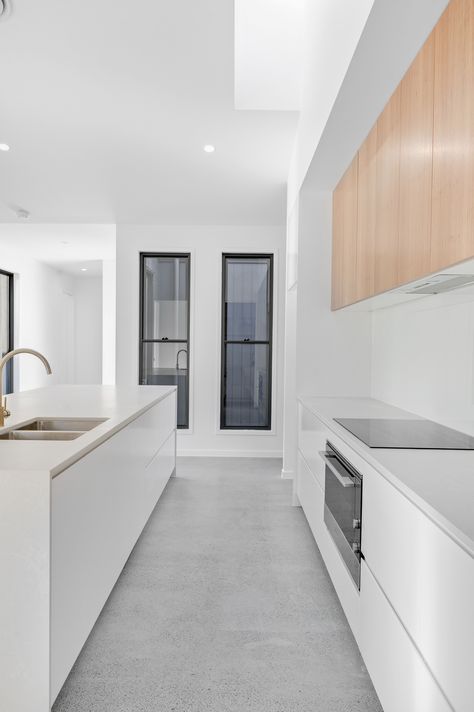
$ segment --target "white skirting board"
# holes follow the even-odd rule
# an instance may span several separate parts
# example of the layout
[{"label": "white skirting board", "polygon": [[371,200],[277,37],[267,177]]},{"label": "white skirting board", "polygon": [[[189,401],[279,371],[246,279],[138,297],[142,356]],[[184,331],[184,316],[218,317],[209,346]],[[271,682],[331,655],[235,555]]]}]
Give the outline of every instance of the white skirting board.
[{"label": "white skirting board", "polygon": [[261,451],[257,450],[253,451],[245,450],[217,450],[211,449],[183,450],[177,449],[177,457],[205,457],[252,458],[265,458],[282,459],[284,453],[280,450],[276,451]]}]

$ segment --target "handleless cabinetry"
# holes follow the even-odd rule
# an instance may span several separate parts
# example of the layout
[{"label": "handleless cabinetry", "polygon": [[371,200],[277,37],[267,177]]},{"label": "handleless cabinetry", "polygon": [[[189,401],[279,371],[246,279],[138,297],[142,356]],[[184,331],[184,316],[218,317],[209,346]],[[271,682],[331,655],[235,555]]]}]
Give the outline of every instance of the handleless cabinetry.
[{"label": "handleless cabinetry", "polygon": [[358,156],[356,156],[339,183],[334,192],[333,201],[333,246],[332,269],[332,308],[336,309],[352,303],[356,298],[356,250],[357,228],[357,190],[358,178],[357,174]]},{"label": "handleless cabinetry", "polygon": [[[333,194],[333,310],[387,291],[474,257],[474,57],[474,2],[470,0],[452,0],[394,92]],[[357,196],[357,210],[351,208],[347,186],[353,184],[353,165],[358,165],[357,186],[349,194]]]},{"label": "handleless cabinetry", "polygon": [[400,126],[401,92],[399,87],[393,95],[379,118],[377,122],[377,143],[376,166],[377,187],[376,194],[376,216],[375,227],[376,231],[375,248],[375,270],[374,285],[376,293],[388,290],[396,285],[398,277],[397,260],[398,250],[400,183]]},{"label": "handleless cabinetry", "polygon": [[176,391],[142,414],[108,440],[59,474],[51,482],[51,705],[55,699],[74,663],[133,548],[175,468]]},{"label": "handleless cabinetry", "polygon": [[356,299],[361,300],[373,294],[375,289],[375,254],[377,175],[376,169],[377,149],[377,124],[376,124],[359,150],[358,159],[358,195],[356,265]]},{"label": "handleless cabinetry", "polygon": [[433,208],[431,254],[431,269],[436,270],[471,257],[474,253],[474,24],[474,2],[470,0],[452,0],[435,29],[434,133],[433,188]]},{"label": "handleless cabinetry", "polygon": [[[474,698],[474,682],[472,678],[472,634],[474,630],[474,610],[472,604],[474,585],[474,562],[468,554],[412,503],[372,468],[367,468],[364,475],[364,511],[362,548],[370,577],[368,587],[371,592],[376,581],[390,603],[394,613],[410,637],[437,682],[439,699],[447,698],[456,712],[471,712]],[[372,638],[380,635],[376,627],[368,627],[363,645],[373,646]],[[429,711],[448,708],[445,701],[425,708]],[[408,682],[415,692],[420,681],[415,678]],[[371,606],[365,615],[370,616]],[[370,598],[377,598],[372,592]]]},{"label": "handleless cabinetry", "polygon": [[433,141],[433,96],[434,74],[434,35],[431,35],[409,69],[401,84],[400,141],[400,191],[399,204],[398,267],[398,277],[397,282],[402,284],[423,276],[430,272]]}]

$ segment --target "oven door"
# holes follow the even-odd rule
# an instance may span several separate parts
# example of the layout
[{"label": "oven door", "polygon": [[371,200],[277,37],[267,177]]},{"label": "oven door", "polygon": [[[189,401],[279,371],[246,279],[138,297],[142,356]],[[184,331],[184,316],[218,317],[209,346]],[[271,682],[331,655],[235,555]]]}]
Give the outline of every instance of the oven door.
[{"label": "oven door", "polygon": [[341,555],[356,585],[360,589],[361,528],[362,477],[339,453],[328,441],[326,451],[320,453],[325,463],[325,497],[324,520],[329,532]]}]

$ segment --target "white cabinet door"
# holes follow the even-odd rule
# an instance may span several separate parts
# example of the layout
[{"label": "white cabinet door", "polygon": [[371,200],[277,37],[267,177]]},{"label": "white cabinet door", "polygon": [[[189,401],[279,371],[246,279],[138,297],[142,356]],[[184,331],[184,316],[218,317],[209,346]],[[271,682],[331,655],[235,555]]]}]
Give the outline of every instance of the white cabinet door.
[{"label": "white cabinet door", "polygon": [[448,703],[410,638],[366,565],[362,561],[361,584],[361,635],[359,646],[373,683],[385,712],[454,712]]},{"label": "white cabinet door", "polygon": [[[456,712],[472,712],[474,705],[473,645],[474,637],[474,560],[412,503],[381,476],[370,470],[364,473],[363,491],[362,550],[368,565]],[[425,708],[431,712],[436,708]]]}]

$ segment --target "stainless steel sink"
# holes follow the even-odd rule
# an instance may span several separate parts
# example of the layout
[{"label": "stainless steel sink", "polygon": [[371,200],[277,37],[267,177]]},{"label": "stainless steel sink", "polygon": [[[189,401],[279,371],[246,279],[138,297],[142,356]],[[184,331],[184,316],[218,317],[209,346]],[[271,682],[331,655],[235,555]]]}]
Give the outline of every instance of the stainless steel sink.
[{"label": "stainless steel sink", "polygon": [[0,434],[0,440],[36,441],[66,441],[73,440],[84,434],[82,431],[67,431],[15,430],[11,430]]},{"label": "stainless steel sink", "polygon": [[108,418],[59,418],[49,419],[37,419],[30,421],[22,426],[15,429],[17,431],[52,431],[56,432],[67,431],[80,431],[81,433],[89,431],[106,421]]},{"label": "stainless steel sink", "polygon": [[0,434],[0,440],[37,441],[66,441],[73,440],[77,438],[101,424],[105,422],[108,418],[38,418],[30,421],[21,426],[7,430]]}]

